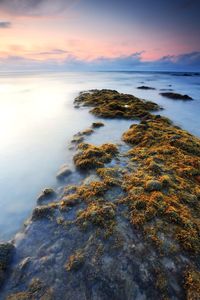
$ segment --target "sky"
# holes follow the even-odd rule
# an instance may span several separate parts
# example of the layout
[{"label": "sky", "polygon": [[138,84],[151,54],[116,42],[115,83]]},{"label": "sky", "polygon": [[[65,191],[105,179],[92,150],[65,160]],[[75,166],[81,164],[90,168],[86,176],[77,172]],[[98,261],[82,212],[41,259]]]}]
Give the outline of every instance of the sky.
[{"label": "sky", "polygon": [[200,71],[200,0],[78,0],[0,0],[0,70],[18,69],[79,70],[123,70]]}]

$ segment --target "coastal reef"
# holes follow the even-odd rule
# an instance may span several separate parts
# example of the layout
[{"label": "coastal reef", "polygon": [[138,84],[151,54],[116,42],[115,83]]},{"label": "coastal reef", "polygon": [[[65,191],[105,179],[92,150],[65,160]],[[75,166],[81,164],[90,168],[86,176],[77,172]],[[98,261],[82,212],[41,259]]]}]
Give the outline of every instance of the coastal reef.
[{"label": "coastal reef", "polygon": [[[45,195],[45,202],[35,208],[22,233],[15,238],[15,251],[12,256],[12,263],[8,265],[10,270],[0,294],[0,299],[17,300],[27,299],[58,300],[62,299],[115,300],[199,300],[200,290],[200,154],[200,140],[174,124],[169,119],[151,113],[159,108],[156,104],[114,91],[107,90],[95,91],[80,94],[76,101],[75,105],[91,106],[95,115],[114,118],[119,118],[119,114],[113,113],[120,110],[122,118],[137,119],[141,120],[137,124],[133,124],[125,131],[119,144],[94,145],[86,143],[79,143],[73,158],[76,169],[82,176],[78,182],[72,185],[66,183],[56,194],[56,200],[53,201]],[[122,108],[129,104],[131,112]]]},{"label": "coastal reef", "polygon": [[161,108],[156,104],[152,102],[148,101],[142,100],[132,95],[119,93],[117,91],[109,90],[92,90],[88,92],[82,92],[75,100],[75,105],[80,105],[92,107],[91,113],[99,117],[108,118],[115,118],[136,119],[140,119],[149,116],[150,112],[157,111]]},{"label": "coastal reef", "polygon": [[0,288],[1,288],[3,284],[6,277],[7,271],[8,271],[12,256],[12,255],[14,251],[14,246],[10,243],[0,243]]}]

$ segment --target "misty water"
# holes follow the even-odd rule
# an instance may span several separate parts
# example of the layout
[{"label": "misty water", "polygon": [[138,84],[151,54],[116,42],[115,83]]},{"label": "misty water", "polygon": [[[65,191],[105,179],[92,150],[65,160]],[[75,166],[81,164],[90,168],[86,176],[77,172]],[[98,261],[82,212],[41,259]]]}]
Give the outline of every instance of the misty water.
[{"label": "misty water", "polygon": [[[178,76],[168,73],[122,72],[103,72],[91,73],[66,73],[30,74],[20,73],[0,75],[0,130],[1,136],[0,159],[0,240],[10,239],[23,225],[24,221],[28,218],[36,204],[37,195],[46,187],[58,188],[59,184],[56,180],[56,173],[62,164],[67,163],[73,168],[72,159],[73,152],[68,149],[69,144],[74,134],[81,130],[88,128],[96,118],[90,114],[87,109],[74,109],[73,101],[80,91],[97,88],[115,89],[121,92],[129,93],[147,100],[151,100],[161,105],[165,109],[159,113],[166,116],[180,126],[195,135],[200,137],[200,76]],[[119,142],[122,134],[133,122],[124,120],[102,120],[107,125],[99,130],[87,140],[98,145],[105,142]],[[189,95],[195,100],[186,102],[170,100],[159,95],[161,89],[172,89],[176,92]],[[147,85],[157,89],[145,91],[136,88],[142,85]]]}]

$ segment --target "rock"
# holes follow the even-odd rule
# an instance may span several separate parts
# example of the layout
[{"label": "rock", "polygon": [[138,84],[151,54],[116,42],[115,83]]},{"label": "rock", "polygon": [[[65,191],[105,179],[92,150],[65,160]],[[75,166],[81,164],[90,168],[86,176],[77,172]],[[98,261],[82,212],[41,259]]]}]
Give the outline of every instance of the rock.
[{"label": "rock", "polygon": [[147,86],[140,86],[138,87],[137,88],[137,89],[148,90],[155,90],[155,88]]},{"label": "rock", "polygon": [[71,143],[78,144],[82,142],[83,142],[84,138],[84,137],[79,134],[80,135],[75,135],[71,141]]},{"label": "rock", "polygon": [[10,243],[0,243],[0,288],[3,283],[5,279],[5,275],[11,261],[12,256],[14,249],[14,245]]},{"label": "rock", "polygon": [[66,165],[63,165],[59,171],[56,176],[56,178],[60,180],[64,180],[64,179],[72,174],[72,172],[70,168],[69,169],[68,165],[64,164]]},{"label": "rock", "polygon": [[164,92],[167,91],[165,92],[170,92],[174,90],[170,88],[167,88],[169,89],[163,88],[159,90]]},{"label": "rock", "polygon": [[53,215],[54,209],[52,206],[48,206],[49,205],[45,206],[37,207],[33,210],[32,216],[32,220],[34,221],[42,219],[47,219]]},{"label": "rock", "polygon": [[93,122],[92,125],[93,128],[99,128],[105,126],[104,123],[100,122]]},{"label": "rock", "polygon": [[80,96],[76,98],[75,102],[82,105],[87,106],[91,106],[92,108],[90,112],[96,116],[106,118],[114,118],[137,119],[141,119],[146,116],[150,116],[150,111],[156,111],[160,109],[158,105],[149,101],[145,101],[138,98],[132,95],[125,94],[119,93],[115,91],[109,90],[95,90],[97,91],[86,92],[81,94]]},{"label": "rock", "polygon": [[67,196],[75,193],[77,189],[77,186],[71,185],[64,187],[63,191],[62,192],[63,196]]},{"label": "rock", "polygon": [[161,96],[176,100],[193,100],[190,96],[186,95],[178,94],[179,93],[168,92],[167,92],[160,93]]},{"label": "rock", "polygon": [[81,135],[90,135],[95,132],[94,131],[94,130],[90,128],[86,129],[81,132]]},{"label": "rock", "polygon": [[113,157],[117,155],[118,151],[117,147],[116,145],[107,143],[100,146],[95,146],[91,144],[81,144],[79,148],[79,152],[76,153],[74,157],[74,163],[76,167],[80,170],[84,171],[95,168],[103,167],[105,163],[108,163],[112,161]]},{"label": "rock", "polygon": [[56,197],[56,192],[51,188],[45,188],[42,192],[38,197],[37,199],[37,203],[40,204],[44,201],[46,200],[50,200],[55,197]]}]

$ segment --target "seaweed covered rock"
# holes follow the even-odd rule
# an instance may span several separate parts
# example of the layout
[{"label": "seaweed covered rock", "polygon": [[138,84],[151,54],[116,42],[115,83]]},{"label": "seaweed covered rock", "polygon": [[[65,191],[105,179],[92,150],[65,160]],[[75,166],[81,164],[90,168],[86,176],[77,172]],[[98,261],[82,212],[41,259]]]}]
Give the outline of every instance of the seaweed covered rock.
[{"label": "seaweed covered rock", "polygon": [[185,101],[189,100],[193,100],[190,96],[186,95],[178,94],[180,93],[167,92],[164,92],[160,93],[161,96],[169,98],[175,100],[185,100]]},{"label": "seaweed covered rock", "polygon": [[14,251],[14,247],[13,244],[9,243],[0,243],[0,289],[4,282],[7,270],[8,270],[12,257]]},{"label": "seaweed covered rock", "polygon": [[85,210],[80,211],[78,215],[77,222],[80,226],[87,226],[87,224],[91,223],[95,225],[100,226],[104,228],[108,231],[112,231],[113,227],[115,224],[115,220],[116,212],[115,214],[116,206],[112,203],[107,203],[103,201],[101,202],[96,201],[89,204]]},{"label": "seaweed covered rock", "polygon": [[32,215],[32,220],[34,221],[44,219],[48,219],[52,217],[54,212],[54,207],[57,205],[53,205],[53,204],[51,205],[39,206],[34,209]]},{"label": "seaweed covered rock", "polygon": [[89,144],[80,144],[78,148],[79,152],[74,156],[74,160],[75,166],[79,169],[83,170],[87,170],[89,169],[103,167],[105,163],[109,163],[112,159],[115,155],[116,156],[118,151],[116,145],[112,144],[104,144],[100,146],[96,146]]},{"label": "seaweed covered rock", "polygon": [[[81,180],[78,184],[62,188],[57,202],[38,207],[34,211],[31,223],[26,228],[24,234],[17,243],[17,254],[4,290],[0,297],[4,299],[103,299],[107,300],[136,299],[152,300],[156,299],[191,300],[199,299],[200,270],[199,265],[200,243],[199,235],[200,191],[200,140],[174,125],[164,117],[152,115],[145,110],[145,115],[140,124],[133,124],[123,135],[124,142],[118,148],[112,144],[105,144],[98,146],[83,143],[79,145],[74,161],[78,168],[88,172],[80,174]],[[105,102],[104,96],[115,105],[123,105],[121,101],[127,97],[114,91],[102,90],[81,94],[83,103],[101,110]],[[111,116],[118,118],[119,114]]]},{"label": "seaweed covered rock", "polygon": [[[131,222],[135,225],[147,230],[149,222],[153,223],[154,234],[158,237],[161,231],[170,236],[174,244],[178,243],[182,251],[186,251],[195,256],[199,254],[200,250],[199,225],[198,221],[200,209],[199,203],[200,189],[198,179],[200,172],[200,140],[183,130],[174,126],[168,119],[161,117],[153,117],[145,121],[138,125],[132,125],[128,131],[124,133],[123,140],[134,146],[129,152],[131,162],[137,162],[137,171],[132,174],[127,174],[124,186],[128,194],[126,201],[130,205],[131,211]],[[144,209],[138,211],[137,198],[145,203]],[[131,191],[140,186],[145,188],[139,194],[134,195]],[[159,220],[159,227],[156,221]]]},{"label": "seaweed covered rock", "polygon": [[95,115],[100,117],[109,118],[119,118],[134,119],[138,119],[149,116],[149,113],[161,109],[158,105],[152,102],[142,100],[131,95],[119,93],[117,91],[109,90],[91,90],[93,91],[85,92],[81,93],[75,100],[75,104],[81,104],[85,106],[90,106],[94,108],[90,111]]},{"label": "seaweed covered rock", "polygon": [[47,200],[51,200],[56,197],[56,192],[51,188],[45,188],[42,192],[38,197],[37,199],[37,203],[40,204]]}]

